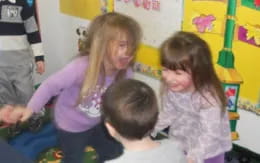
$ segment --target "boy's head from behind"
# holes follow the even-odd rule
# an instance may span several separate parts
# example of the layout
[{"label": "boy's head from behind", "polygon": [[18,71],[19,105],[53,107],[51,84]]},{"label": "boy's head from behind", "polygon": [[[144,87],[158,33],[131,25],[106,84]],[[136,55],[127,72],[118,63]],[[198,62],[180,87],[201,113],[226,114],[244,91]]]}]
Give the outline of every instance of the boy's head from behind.
[{"label": "boy's head from behind", "polygon": [[137,140],[142,138],[148,136],[154,127],[158,117],[158,109],[157,100],[154,92],[151,87],[144,83],[143,82],[131,79],[127,79],[125,80],[121,80],[111,85],[104,94],[102,103],[103,105],[103,117],[105,121],[106,126],[113,137],[115,137],[115,132],[121,136],[129,140]]}]

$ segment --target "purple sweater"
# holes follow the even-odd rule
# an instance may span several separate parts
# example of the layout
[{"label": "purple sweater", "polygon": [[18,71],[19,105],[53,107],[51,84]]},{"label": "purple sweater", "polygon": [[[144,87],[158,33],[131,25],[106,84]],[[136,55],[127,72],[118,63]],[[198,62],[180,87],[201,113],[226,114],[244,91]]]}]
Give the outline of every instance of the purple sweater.
[{"label": "purple sweater", "polygon": [[194,160],[197,163],[203,163],[205,159],[211,158],[230,150],[232,146],[231,141],[231,136],[229,124],[228,113],[226,112],[222,115],[219,103],[213,98],[209,92],[204,92],[204,96],[208,99],[207,100],[203,97],[197,92],[193,93],[188,92],[184,93],[173,92],[169,91],[163,98],[163,111],[160,113],[158,121],[155,128],[155,132],[159,131],[169,126],[170,126],[169,133],[169,138],[173,139],[179,143],[183,150],[187,152],[187,157]]},{"label": "purple sweater", "polygon": [[[34,94],[27,106],[28,108],[33,110],[35,113],[39,112],[50,99],[50,98],[54,96],[58,96],[55,106],[54,116],[57,127],[63,130],[71,132],[80,132],[85,131],[91,128],[100,122],[100,110],[101,96],[109,85],[113,82],[116,75],[108,76],[105,79],[105,83],[102,87],[99,80],[96,89],[91,96],[85,99],[83,103],[76,105],[76,102],[78,98],[81,86],[82,85],[87,67],[88,59],[87,57],[78,57],[62,69],[56,73],[52,75],[46,80],[44,81]],[[127,78],[132,76],[132,71],[128,68],[126,76]]]}]

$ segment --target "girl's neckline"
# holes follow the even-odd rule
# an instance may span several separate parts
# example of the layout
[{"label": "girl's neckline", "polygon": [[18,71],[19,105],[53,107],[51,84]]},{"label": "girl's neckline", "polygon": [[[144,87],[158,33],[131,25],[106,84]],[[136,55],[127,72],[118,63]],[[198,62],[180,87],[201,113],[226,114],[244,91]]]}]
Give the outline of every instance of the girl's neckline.
[{"label": "girl's neckline", "polygon": [[176,94],[189,95],[193,94],[197,91],[191,91],[179,92],[175,91],[177,92],[169,90],[170,93]]}]

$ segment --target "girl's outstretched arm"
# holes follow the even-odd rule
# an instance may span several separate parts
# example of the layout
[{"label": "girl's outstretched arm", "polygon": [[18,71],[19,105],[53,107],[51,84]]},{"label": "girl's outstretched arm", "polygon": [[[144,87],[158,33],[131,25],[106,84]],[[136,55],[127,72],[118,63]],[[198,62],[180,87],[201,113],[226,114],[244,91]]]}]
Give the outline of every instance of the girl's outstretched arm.
[{"label": "girl's outstretched arm", "polygon": [[41,111],[41,110],[48,102],[51,98],[60,94],[63,90],[67,89],[76,84],[78,84],[79,79],[77,78],[85,76],[84,75],[84,74],[86,67],[87,58],[85,57],[80,57],[75,59],[63,68],[45,80],[36,91],[30,100],[27,106],[31,110],[36,113]]},{"label": "girl's outstretched arm", "polygon": [[162,103],[163,101],[162,105],[162,109],[159,114],[158,120],[156,124],[154,129],[154,133],[156,133],[166,128],[171,125],[174,121],[175,118],[174,113],[174,109],[170,99],[171,97],[169,95],[165,95],[163,98]]}]

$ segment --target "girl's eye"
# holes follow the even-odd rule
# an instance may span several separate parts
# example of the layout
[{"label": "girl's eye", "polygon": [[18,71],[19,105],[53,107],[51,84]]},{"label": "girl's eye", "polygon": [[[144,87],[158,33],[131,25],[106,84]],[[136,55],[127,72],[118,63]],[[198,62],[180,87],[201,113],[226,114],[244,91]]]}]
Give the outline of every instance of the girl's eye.
[{"label": "girl's eye", "polygon": [[162,71],[167,71],[168,69],[163,67],[161,70]]},{"label": "girl's eye", "polygon": [[127,41],[119,41],[119,47],[126,47],[127,45]]},{"label": "girl's eye", "polygon": [[175,71],[176,75],[182,75],[183,73],[184,72],[180,70],[176,70],[178,71]]}]

